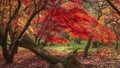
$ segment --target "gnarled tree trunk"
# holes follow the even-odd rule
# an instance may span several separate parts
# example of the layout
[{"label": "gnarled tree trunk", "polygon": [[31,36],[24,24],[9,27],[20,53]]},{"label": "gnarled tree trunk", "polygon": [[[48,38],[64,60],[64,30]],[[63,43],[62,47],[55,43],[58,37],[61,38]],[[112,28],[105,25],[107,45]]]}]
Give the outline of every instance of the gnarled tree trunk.
[{"label": "gnarled tree trunk", "polygon": [[42,48],[32,41],[32,39],[27,35],[25,35],[21,42],[19,44],[20,46],[25,48],[31,51],[36,54],[36,55],[46,59],[47,60],[53,63],[56,63],[61,62],[63,61],[55,57],[50,54],[44,49]]},{"label": "gnarled tree trunk", "polygon": [[72,57],[76,51],[76,50],[72,53],[71,53],[68,55],[67,55],[65,59],[60,59],[52,55],[46,51],[46,50],[34,43],[34,41],[31,41],[33,40],[29,37],[31,36],[25,35],[23,39],[21,39],[23,40],[19,42],[20,47],[23,47],[29,50],[38,56],[43,58],[47,61],[53,64],[51,67],[52,68],[82,68],[80,67],[84,68],[84,65],[83,65],[79,62],[73,57]]}]

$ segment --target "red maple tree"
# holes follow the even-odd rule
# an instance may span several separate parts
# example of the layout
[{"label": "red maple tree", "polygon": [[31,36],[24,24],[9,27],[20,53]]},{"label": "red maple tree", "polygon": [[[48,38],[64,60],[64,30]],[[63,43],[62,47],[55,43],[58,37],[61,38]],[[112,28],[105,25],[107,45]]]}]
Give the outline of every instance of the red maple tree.
[{"label": "red maple tree", "polygon": [[[63,36],[66,31],[70,36],[72,38],[82,38],[87,41],[90,36],[94,37],[92,39],[93,43],[95,41],[99,41],[104,44],[106,45],[111,43],[112,41],[116,39],[115,35],[114,34],[110,29],[99,22],[94,18],[89,15],[84,9],[75,5],[74,0],[73,2],[69,2],[69,4],[63,4],[60,6],[53,7],[44,11],[45,13],[40,18],[36,17],[33,21],[34,22],[39,23],[39,26],[35,28],[37,29],[35,33],[36,36],[41,38],[43,38],[45,43],[53,43],[68,44],[69,42],[69,40],[65,39]],[[72,5],[69,5],[70,4]]]}]

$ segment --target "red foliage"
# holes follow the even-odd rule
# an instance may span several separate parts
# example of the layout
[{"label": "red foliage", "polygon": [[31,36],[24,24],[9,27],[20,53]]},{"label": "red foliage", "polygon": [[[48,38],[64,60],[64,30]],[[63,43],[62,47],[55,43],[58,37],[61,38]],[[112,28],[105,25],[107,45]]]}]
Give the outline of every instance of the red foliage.
[{"label": "red foliage", "polygon": [[48,44],[69,44],[69,40],[59,37],[53,37],[52,39],[52,36],[48,36],[50,37],[47,37],[46,42]]},{"label": "red foliage", "polygon": [[116,0],[117,3],[120,3],[120,0]]},{"label": "red foliage", "polygon": [[[68,40],[63,37],[63,36],[65,32],[69,33],[70,37],[73,38],[79,38],[79,37],[84,39],[86,40],[90,37],[88,36],[93,36],[92,42],[93,41],[99,41],[106,45],[111,43],[114,39],[116,39],[115,35],[114,34],[110,29],[103,25],[98,22],[97,19],[96,19],[92,17],[82,8],[78,8],[78,4],[77,3],[81,4],[82,2],[79,0],[70,0],[68,3],[70,4],[65,4],[67,3],[60,5],[62,6],[58,5],[54,7],[48,8],[45,9],[47,10],[44,10],[44,14],[42,14],[42,17],[38,18],[37,17],[32,21],[35,22],[39,23],[39,25],[37,28],[36,26],[37,32],[35,32],[35,36],[41,37],[42,35],[43,37],[41,38],[43,38],[45,42],[48,41],[46,42],[59,43],[63,43],[64,40],[64,44],[66,43],[68,44],[69,43]],[[34,3],[27,0],[28,1],[26,4],[25,0],[23,3],[27,5],[25,6],[29,6],[33,4]],[[49,3],[50,5],[50,2],[55,4],[56,0],[49,0],[48,4]]]}]

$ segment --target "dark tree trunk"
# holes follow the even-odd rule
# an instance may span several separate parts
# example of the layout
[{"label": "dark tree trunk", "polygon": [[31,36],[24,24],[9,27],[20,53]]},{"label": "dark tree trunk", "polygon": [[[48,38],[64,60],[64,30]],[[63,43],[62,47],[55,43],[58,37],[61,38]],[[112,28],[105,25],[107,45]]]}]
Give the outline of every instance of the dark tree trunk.
[{"label": "dark tree trunk", "polygon": [[115,50],[119,49],[118,48],[118,43],[119,39],[118,41],[118,35],[115,36],[117,36],[116,45]]},{"label": "dark tree trunk", "polygon": [[3,43],[1,45],[2,49],[2,53],[4,58],[6,62],[6,64],[9,64],[9,53],[7,49],[7,45]]},{"label": "dark tree trunk", "polygon": [[78,38],[78,44],[81,44],[82,38]]},{"label": "dark tree trunk", "polygon": [[79,44],[81,44],[82,38],[79,38]]},{"label": "dark tree trunk", "polygon": [[11,64],[13,62],[14,56],[16,53],[18,49],[18,45],[17,47],[16,45],[14,49],[10,51],[7,49],[7,45],[0,45],[2,46],[2,50],[3,56],[6,62],[6,64]]},{"label": "dark tree trunk", "polygon": [[84,51],[84,58],[87,58],[88,54],[88,51],[90,47],[92,38],[91,35],[88,40],[87,44]]},{"label": "dark tree trunk", "polygon": [[113,30],[116,36],[116,44],[115,49],[116,51],[118,49],[118,45],[119,41],[118,43],[119,39],[117,38],[119,38],[118,34],[115,27],[114,26]]},{"label": "dark tree trunk", "polygon": [[75,41],[75,43],[80,44],[81,44],[81,42],[82,38],[76,38]]},{"label": "dark tree trunk", "polygon": [[91,43],[94,45],[91,47],[96,48],[97,48],[99,44],[99,43],[100,42],[96,41]]},{"label": "dark tree trunk", "polygon": [[15,45],[12,49],[12,46],[9,52],[10,53],[9,58],[9,62],[10,64],[13,63],[15,53],[16,54],[18,50],[18,45]]}]

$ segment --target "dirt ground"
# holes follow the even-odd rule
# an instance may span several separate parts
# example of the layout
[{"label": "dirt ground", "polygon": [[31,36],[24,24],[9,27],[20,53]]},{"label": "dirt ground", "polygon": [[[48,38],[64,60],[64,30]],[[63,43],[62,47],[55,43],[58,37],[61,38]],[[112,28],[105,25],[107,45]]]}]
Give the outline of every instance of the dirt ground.
[{"label": "dirt ground", "polygon": [[[15,56],[14,62],[12,64],[8,65],[4,64],[5,62],[5,61],[2,55],[2,53],[0,50],[0,68],[50,68],[50,64],[43,59],[39,57],[38,57],[34,54],[28,50],[24,49],[20,49],[16,55]],[[95,53],[90,53],[89,57],[86,59],[85,60],[82,56],[82,53],[78,53],[75,58],[80,62],[85,65],[86,65],[86,68],[120,68],[120,59],[119,55],[120,57],[119,53],[120,55],[120,50],[117,51],[118,55],[117,57],[112,56],[114,57],[108,57],[110,58],[106,57],[101,57],[97,58]],[[58,53],[57,52],[52,50],[48,50],[50,53],[56,56],[56,55],[59,56]],[[60,56],[64,56],[65,54],[62,55],[62,53]]]}]

